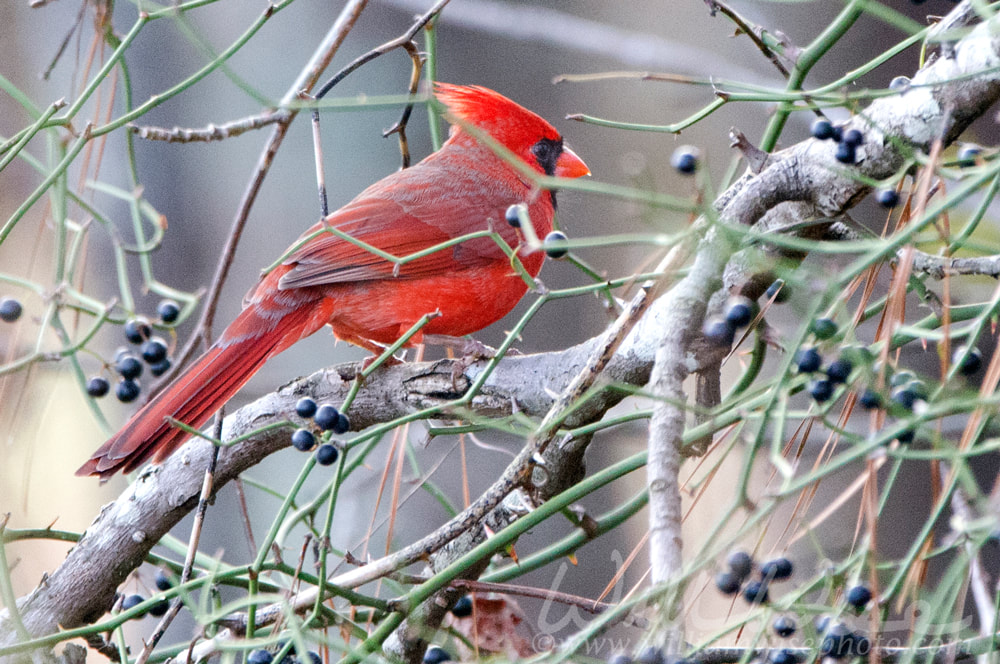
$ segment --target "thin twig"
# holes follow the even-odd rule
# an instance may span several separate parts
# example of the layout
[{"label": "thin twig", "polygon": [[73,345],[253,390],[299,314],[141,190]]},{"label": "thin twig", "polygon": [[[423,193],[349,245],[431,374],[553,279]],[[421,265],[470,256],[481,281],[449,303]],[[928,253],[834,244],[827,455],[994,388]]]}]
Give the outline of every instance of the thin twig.
[{"label": "thin twig", "polygon": [[748,37],[762,53],[786,79],[790,76],[789,71],[780,60],[779,56],[760,38],[755,29],[748,24],[746,20],[724,2],[720,0],[706,0],[714,17],[715,11],[720,11],[736,24],[740,31]]},{"label": "thin twig", "polygon": [[[936,256],[914,249],[912,253],[912,271],[926,274],[935,279],[943,279],[947,275],[972,275],[989,276],[995,278],[1000,277],[1000,255],[995,255],[978,257],[958,258],[947,256]],[[897,254],[896,260],[901,260],[901,250]]]},{"label": "thin twig", "polygon": [[[190,535],[187,552],[180,580],[180,585],[190,581],[208,506],[214,493],[215,475],[218,460],[219,446],[213,446],[213,452],[211,456],[209,465],[205,472],[204,479]],[[153,634],[136,660],[135,664],[145,664],[164,634],[183,606],[182,597],[177,597],[161,620]],[[223,412],[221,408],[215,417],[213,437],[217,440],[222,438]]]},{"label": "thin twig", "polygon": [[169,129],[153,126],[143,126],[132,124],[127,125],[128,129],[137,136],[144,139],[158,141],[186,143],[193,142],[209,142],[218,141],[238,136],[248,131],[259,129],[273,124],[287,121],[291,110],[283,109],[273,110],[219,125],[210,124],[203,128],[197,129],[176,127]]},{"label": "thin twig", "polygon": [[[400,119],[391,127],[383,132],[383,137],[388,137],[394,133],[398,134],[401,154],[402,169],[410,167],[411,159],[408,142],[406,135],[406,127],[415,104],[411,103],[406,105]],[[417,48],[416,43],[411,41],[402,46],[411,58],[412,63],[411,76],[409,91],[411,96],[415,95],[418,90],[423,64],[423,60]]]},{"label": "thin twig", "polygon": [[[414,72],[411,78],[410,93],[415,93],[419,78],[421,61],[415,45],[412,40],[417,33],[439,13],[450,0],[439,0],[430,9],[417,19],[415,23],[402,35],[383,44],[360,56],[343,68],[321,86],[315,95],[316,100],[321,99],[350,74],[375,59],[398,48],[404,48],[414,60]],[[313,108],[312,117],[317,177],[322,218],[326,218],[329,214],[326,188],[322,162],[322,151],[319,146],[320,126],[320,117],[318,108]],[[404,132],[406,123],[412,110],[412,104],[408,104],[397,127],[386,132],[384,136],[390,135],[394,131],[400,131],[400,144],[403,155],[403,168],[409,167],[409,154]]]},{"label": "thin twig", "polygon": [[[297,115],[297,110],[289,109],[286,118],[278,121],[260,156],[252,178],[245,190],[220,257],[213,279],[205,296],[202,316],[184,349],[178,354],[174,369],[165,376],[162,382],[166,384],[179,374],[200,344],[210,345],[212,341],[212,327],[220,296],[250,212],[277,151],[281,145],[291,123]],[[310,61],[286,94],[281,105],[286,108],[301,90],[310,90],[317,82],[322,72],[328,65],[367,4],[368,0],[349,0]]]}]

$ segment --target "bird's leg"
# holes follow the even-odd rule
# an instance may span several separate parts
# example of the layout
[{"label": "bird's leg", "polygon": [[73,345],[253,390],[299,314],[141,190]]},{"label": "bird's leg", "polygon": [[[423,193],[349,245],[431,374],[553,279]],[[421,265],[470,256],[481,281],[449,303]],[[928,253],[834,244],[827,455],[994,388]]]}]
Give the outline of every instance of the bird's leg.
[{"label": "bird's leg", "polygon": [[423,343],[440,346],[451,349],[464,358],[466,357],[471,358],[473,362],[482,359],[490,359],[495,357],[497,350],[474,339],[463,337],[457,337],[439,334],[424,334],[422,339]]},{"label": "bird's leg", "polygon": [[455,337],[447,335],[433,334],[424,334],[422,339],[425,344],[437,345],[452,349],[459,355],[452,367],[452,385],[458,391],[458,379],[471,365],[480,360],[495,358],[497,350],[474,339],[462,337]]},{"label": "bird's leg", "polygon": [[[370,366],[385,352],[386,347],[354,335],[339,335],[334,330],[334,334],[337,339],[356,345],[369,351],[374,354],[363,360],[359,373],[367,371]],[[390,366],[401,363],[402,361],[391,355],[382,362],[383,366]]]}]

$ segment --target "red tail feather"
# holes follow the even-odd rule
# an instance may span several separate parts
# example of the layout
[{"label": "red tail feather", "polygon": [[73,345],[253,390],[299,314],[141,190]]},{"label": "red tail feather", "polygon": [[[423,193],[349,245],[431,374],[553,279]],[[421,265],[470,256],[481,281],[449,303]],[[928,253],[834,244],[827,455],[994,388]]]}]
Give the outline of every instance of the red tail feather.
[{"label": "red tail feather", "polygon": [[136,413],[120,431],[97,450],[76,473],[80,476],[97,475],[105,479],[120,471],[127,473],[138,468],[151,458],[158,462],[169,456],[188,436],[187,432],[171,424],[168,417],[200,429],[256,372],[268,358],[282,351],[318,328],[308,306],[297,307],[276,319],[273,310],[262,315],[260,306],[252,305],[241,313],[216,343],[179,377]]}]

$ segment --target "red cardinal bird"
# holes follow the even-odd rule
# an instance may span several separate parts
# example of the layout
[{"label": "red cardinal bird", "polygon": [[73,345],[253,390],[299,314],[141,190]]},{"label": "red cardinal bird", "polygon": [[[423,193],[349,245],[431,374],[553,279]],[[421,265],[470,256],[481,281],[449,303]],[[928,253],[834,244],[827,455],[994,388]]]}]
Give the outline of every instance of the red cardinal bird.
[{"label": "red cardinal bird", "polygon": [[[442,148],[411,168],[396,172],[367,188],[351,202],[308,229],[284,263],[267,273],[246,297],[243,311],[206,353],[132,417],[122,429],[95,452],[76,474],[108,477],[119,471],[131,472],[149,459],[160,462],[181,445],[187,434],[167,421],[171,417],[198,429],[258,371],[266,360],[329,324],[336,337],[380,354],[427,314],[438,313],[408,343],[421,343],[426,335],[457,337],[478,331],[507,315],[528,289],[500,247],[490,238],[473,239],[399,266],[329,232],[301,241],[329,227],[399,258],[467,234],[493,228],[516,252],[531,276],[539,274],[545,254],[522,246],[520,231],[505,223],[505,212],[511,204],[525,203],[535,231],[542,237],[551,231],[556,202],[552,192],[542,190],[457,124]],[[453,117],[489,135],[538,173],[573,178],[590,174],[585,163],[563,144],[561,135],[544,119],[488,88],[438,84],[435,93]]]}]

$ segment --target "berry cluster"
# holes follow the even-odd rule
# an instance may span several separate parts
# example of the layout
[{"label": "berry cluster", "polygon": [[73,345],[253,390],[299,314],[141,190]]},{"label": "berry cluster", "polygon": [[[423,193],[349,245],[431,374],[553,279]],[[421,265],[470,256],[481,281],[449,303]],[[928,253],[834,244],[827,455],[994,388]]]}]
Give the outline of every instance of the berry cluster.
[{"label": "berry cluster", "polygon": [[[336,407],[327,403],[319,405],[312,399],[305,396],[296,403],[296,414],[305,419],[312,419],[315,425],[323,432],[330,431],[338,435],[348,432],[351,426],[349,418],[344,414],[338,411]],[[321,465],[330,465],[336,462],[339,455],[337,447],[327,442],[320,444],[317,449],[317,438],[313,431],[307,428],[299,428],[291,435],[291,444],[298,450],[306,452],[316,449],[316,461]]]},{"label": "berry cluster", "polygon": [[[864,410],[886,409],[896,417],[906,417],[930,397],[930,388],[912,372],[905,370],[893,371],[887,366],[884,371],[875,360],[875,353],[866,346],[849,346],[840,348],[835,359],[824,365],[823,356],[816,345],[801,347],[796,353],[793,362],[798,373],[812,376],[806,389],[816,403],[826,403],[835,397],[838,386],[856,384],[858,395],[857,404]],[[983,359],[979,349],[961,345],[953,352],[952,363],[959,375],[972,376],[982,369]],[[839,331],[835,322],[827,318],[821,318],[813,321],[811,333],[818,344],[836,337]],[[876,377],[883,373],[888,381],[888,394],[876,387]],[[902,443],[910,443],[915,433],[911,429],[896,437]]]},{"label": "berry cluster", "polygon": [[851,659],[858,656],[867,656],[871,650],[871,645],[868,637],[852,630],[849,626],[842,622],[834,622],[827,616],[822,616],[817,620],[816,625],[817,632],[822,635],[819,650],[821,656],[828,657],[835,660]]},{"label": "berry cluster", "polygon": [[745,297],[737,296],[729,299],[724,312],[722,316],[710,317],[706,319],[703,328],[703,334],[707,342],[713,345],[727,348],[732,345],[737,329],[749,325],[757,314],[758,309],[756,303]]},{"label": "berry cluster", "polygon": [[[156,617],[160,617],[166,614],[169,607],[169,600],[162,599],[157,601],[134,617],[136,619],[149,615]],[[121,605],[121,611],[128,611],[146,602],[146,598],[140,594],[131,594],[123,598]]]},{"label": "berry cluster", "polygon": [[[115,355],[114,370],[120,377],[115,393],[119,401],[127,403],[135,400],[141,394],[141,386],[138,379],[143,373],[144,363],[149,366],[150,373],[155,377],[166,373],[172,365],[169,355],[169,344],[164,338],[153,334],[153,325],[145,317],[137,317],[127,320],[123,328],[123,333],[127,341],[134,347],[120,347]],[[180,306],[172,300],[162,300],[158,307],[159,323],[168,327],[177,321],[180,313]],[[105,396],[110,390],[110,383],[104,376],[99,375],[89,378],[86,387],[88,395],[97,398]]]},{"label": "berry cluster", "polygon": [[[147,615],[158,617],[165,615],[169,608],[170,604],[169,600],[162,598],[153,603],[135,616],[134,619],[139,619]],[[147,601],[143,595],[139,594],[131,594],[123,597],[121,604],[121,611],[128,611]],[[155,579],[155,585],[158,590],[163,591],[168,591],[173,587],[173,583],[171,579],[164,570],[159,570]]]},{"label": "berry cluster", "polygon": [[857,150],[864,142],[864,135],[859,129],[850,129],[845,131],[840,127],[835,126],[828,120],[824,118],[819,118],[812,124],[811,131],[813,137],[820,141],[832,140],[837,143],[835,158],[840,162],[846,164],[854,164],[857,160]]},{"label": "berry cluster", "polygon": [[715,579],[716,588],[725,595],[734,595],[741,592],[746,601],[753,604],[760,604],[768,602],[770,584],[774,581],[779,581],[789,579],[793,572],[793,564],[788,558],[780,557],[761,564],[759,570],[759,578],[750,580],[754,566],[753,558],[747,552],[735,551],[726,559],[727,569],[718,573]]}]

